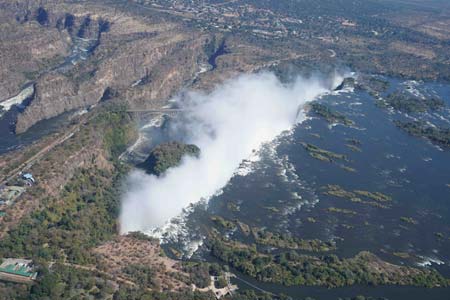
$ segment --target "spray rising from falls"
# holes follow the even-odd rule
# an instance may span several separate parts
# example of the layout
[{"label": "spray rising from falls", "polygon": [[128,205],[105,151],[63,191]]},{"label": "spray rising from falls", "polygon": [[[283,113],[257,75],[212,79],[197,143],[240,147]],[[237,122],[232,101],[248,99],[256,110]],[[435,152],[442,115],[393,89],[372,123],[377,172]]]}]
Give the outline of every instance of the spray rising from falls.
[{"label": "spray rising from falls", "polygon": [[222,85],[210,94],[190,93],[179,104],[187,111],[183,121],[175,124],[173,129],[183,133],[184,141],[198,146],[201,150],[200,158],[185,157],[179,167],[169,169],[164,175],[159,177],[148,175],[141,171],[133,171],[128,178],[128,191],[123,195],[120,221],[122,233],[133,231],[141,231],[145,232],[160,226],[181,213],[184,207],[210,197],[227,184],[242,160],[248,157],[265,142],[272,140],[282,132],[290,128],[305,117],[301,110],[304,104],[335,87],[335,77],[325,81],[318,78],[298,78],[291,84],[282,84],[273,74],[263,73],[252,75],[243,75]]}]

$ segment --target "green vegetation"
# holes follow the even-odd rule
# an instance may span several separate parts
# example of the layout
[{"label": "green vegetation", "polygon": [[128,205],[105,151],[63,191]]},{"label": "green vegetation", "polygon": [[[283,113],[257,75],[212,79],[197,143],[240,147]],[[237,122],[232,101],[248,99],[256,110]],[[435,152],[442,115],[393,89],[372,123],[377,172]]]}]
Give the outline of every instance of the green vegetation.
[{"label": "green vegetation", "polygon": [[354,145],[348,144],[345,145],[351,150],[355,152],[362,152],[361,148],[358,147]]},{"label": "green vegetation", "polygon": [[116,173],[109,173],[99,169],[92,168],[79,170],[72,180],[63,189],[58,199],[49,199],[45,205],[46,209],[34,213],[22,221],[17,228],[12,229],[8,236],[0,242],[0,255],[8,257],[38,257],[48,260],[66,260],[81,264],[92,262],[93,258],[88,251],[89,248],[109,239],[117,232],[116,225],[120,204],[118,199],[120,180],[125,170],[118,169]]},{"label": "green vegetation", "polygon": [[237,222],[238,226],[241,231],[245,236],[249,236],[251,232],[251,230],[250,226],[242,222],[238,221]]},{"label": "green vegetation", "polygon": [[362,144],[360,140],[352,138],[348,138],[345,140],[347,143],[347,144],[355,146],[361,146]]},{"label": "green vegetation", "polygon": [[[10,230],[8,234],[0,241],[0,256],[9,257],[30,257],[42,259],[48,261],[67,261],[79,264],[91,263],[95,259],[88,250],[104,241],[111,239],[117,232],[116,223],[120,206],[119,192],[122,179],[129,169],[118,161],[118,156],[134,136],[134,131],[129,118],[125,112],[118,112],[103,112],[98,115],[67,143],[61,145],[58,153],[63,153],[93,142],[107,154],[109,160],[104,162],[107,166],[100,169],[97,165],[76,169],[69,181],[58,191],[59,195],[42,200],[41,207],[30,215],[22,219],[18,225]],[[110,122],[115,122],[113,127]]]},{"label": "green vegetation", "polygon": [[390,84],[389,81],[379,78],[370,76],[372,77],[369,78],[364,80],[363,84],[359,87],[365,90],[369,90],[370,92],[378,94],[381,93],[386,92],[389,88]]},{"label": "green vegetation", "polygon": [[90,271],[78,269],[60,264],[54,264],[50,270],[45,267],[41,267],[39,271],[40,274],[39,283],[31,287],[30,294],[28,299],[36,300],[41,299],[88,299],[91,297],[97,299],[103,299],[113,294],[115,289],[113,284],[105,278]]},{"label": "green vegetation", "polygon": [[438,127],[434,127],[427,124],[419,121],[409,122],[395,121],[395,125],[410,134],[419,137],[423,137],[438,145],[450,148],[450,128]]},{"label": "green vegetation", "polygon": [[211,276],[222,276],[224,269],[220,265],[216,263],[196,262],[183,262],[183,270],[190,275],[189,282],[194,284],[200,288],[204,288],[209,286],[211,281]]},{"label": "green vegetation", "polygon": [[278,208],[272,206],[268,207],[270,206],[267,206],[263,208],[273,213],[278,213],[280,212]]},{"label": "green vegetation", "polygon": [[219,216],[211,216],[210,218],[213,222],[216,225],[223,229],[230,230],[232,230],[236,228],[238,226],[233,222],[229,221]]},{"label": "green vegetation", "polygon": [[[387,202],[392,201],[391,197],[383,194],[379,192],[373,192],[358,190],[352,191],[347,191],[338,185],[328,185],[323,187],[324,191],[325,189],[324,194],[334,196],[339,198],[343,198],[350,201],[355,203],[359,203],[376,207],[381,208],[389,208],[386,204]],[[364,200],[360,197],[365,197],[370,200]]]},{"label": "green vegetation", "polygon": [[312,144],[306,143],[302,143],[302,145],[310,155],[314,158],[319,160],[328,162],[332,162],[335,160],[347,160],[346,156],[341,154],[339,154],[329,151],[322,149]]},{"label": "green vegetation", "polygon": [[334,207],[331,207],[327,208],[328,213],[329,212],[336,213],[340,213],[348,215],[356,215],[357,213],[357,212],[347,209],[338,208]]},{"label": "green vegetation", "polygon": [[157,146],[152,150],[149,156],[144,163],[141,164],[141,167],[145,169],[149,174],[154,174],[158,176],[165,172],[168,169],[179,165],[182,159],[185,155],[197,157],[200,155],[200,150],[197,146],[193,145],[188,145],[177,142],[171,142],[167,143],[164,143]]},{"label": "green vegetation", "polygon": [[[248,236],[251,234],[257,244],[271,246],[278,248],[299,250],[315,252],[324,252],[331,251],[336,249],[336,245],[331,242],[325,242],[318,239],[302,239],[286,234],[275,233],[258,227],[251,227],[248,225],[239,221],[230,221],[218,216],[212,216],[210,218],[215,226],[213,226],[219,230],[234,230],[239,228],[244,235]],[[215,228],[214,232],[218,232]]]},{"label": "green vegetation", "polygon": [[356,171],[356,169],[343,165],[340,165],[340,168],[348,172],[350,172],[355,173]]},{"label": "green vegetation", "polygon": [[236,204],[232,202],[228,202],[227,204],[227,208],[229,211],[236,212],[240,211],[240,209],[239,205]]},{"label": "green vegetation", "polygon": [[317,239],[309,240],[301,239],[285,234],[280,234],[271,232],[258,228],[252,228],[252,232],[256,242],[259,244],[272,246],[274,247],[286,249],[301,250],[315,252],[324,252],[331,251],[336,249],[336,245],[331,242],[325,242]]},{"label": "green vegetation", "polygon": [[136,139],[136,134],[135,127],[129,115],[125,112],[126,108],[124,107],[119,107],[117,111],[111,112],[104,112],[95,117],[92,122],[95,130],[98,130],[103,133],[103,146],[110,154],[112,158],[116,158],[125,151],[132,140]]},{"label": "green vegetation", "polygon": [[[11,297],[4,299],[25,300],[72,299],[84,299],[145,300],[211,300],[215,299],[214,295],[210,293],[200,292],[193,292],[188,289],[177,292],[175,291],[166,291],[150,290],[140,285],[136,286],[131,286],[127,284],[117,286],[106,274],[94,271],[90,271],[59,264],[54,264],[50,270],[44,266],[40,267],[39,271],[41,275],[38,283],[32,286],[16,285],[6,289],[11,293]],[[141,267],[131,265],[127,270],[137,282],[146,284],[157,280],[149,276],[152,272]],[[204,269],[206,267],[209,285],[209,278],[208,271],[213,274],[215,270],[220,270],[217,264],[202,264]],[[200,276],[199,268],[191,268],[196,271],[195,276]]]},{"label": "green vegetation", "polygon": [[404,93],[399,92],[395,92],[389,95],[388,95],[384,102],[378,104],[384,105],[399,111],[409,113],[416,113],[421,112],[432,111],[437,110],[444,107],[445,103],[442,99],[434,98],[430,98],[422,99],[416,96],[408,95]]},{"label": "green vegetation", "polygon": [[419,223],[414,219],[411,217],[401,217],[400,220],[405,223],[416,225]]},{"label": "green vegetation", "polygon": [[392,199],[391,197],[386,195],[379,192],[372,192],[360,190],[354,190],[354,194],[355,193],[361,196],[364,196],[373,200],[380,202],[387,202],[392,201]]},{"label": "green vegetation", "polygon": [[113,300],[215,300],[216,298],[212,293],[208,293],[196,291],[195,292],[189,291],[183,291],[179,292],[167,291],[161,292],[144,290],[146,289],[134,288],[120,287],[119,290],[114,293]]},{"label": "green vegetation", "polygon": [[407,259],[411,257],[409,253],[403,252],[394,252],[393,255],[400,258],[405,259]]},{"label": "green vegetation", "polygon": [[355,152],[362,152],[361,147],[360,149],[361,143],[362,142],[356,139],[346,139],[346,146],[351,150]]},{"label": "green vegetation", "polygon": [[324,118],[328,123],[339,123],[348,126],[353,126],[354,122],[345,116],[337,112],[333,111],[327,106],[326,105],[315,102],[313,102],[310,106],[312,111],[317,115]]},{"label": "green vegetation", "polygon": [[155,290],[160,290],[160,283],[157,278],[157,272],[148,266],[136,264],[130,264],[123,269],[123,273],[127,275],[131,280],[139,285],[144,287],[148,287]]},{"label": "green vegetation", "polygon": [[298,285],[337,287],[356,284],[374,285],[387,284],[409,285],[431,287],[446,286],[450,283],[434,270],[426,269],[417,269],[392,265],[384,262],[374,255],[368,252],[362,252],[352,258],[346,259],[341,259],[334,255],[328,255],[317,257],[302,255],[293,250],[274,255],[259,253],[255,246],[246,246],[234,241],[226,241],[216,238],[208,242],[212,255],[235,268],[239,271],[260,281],[282,284],[287,286]]},{"label": "green vegetation", "polygon": [[346,224],[341,224],[342,227],[346,229],[353,229],[354,227],[354,226]]},{"label": "green vegetation", "polygon": [[442,240],[444,239],[444,234],[440,232],[437,232],[434,234],[437,239]]},{"label": "green vegetation", "polygon": [[159,239],[155,238],[138,231],[134,232],[130,232],[126,235],[128,236],[138,240],[147,241],[151,242],[152,243],[159,243]]}]

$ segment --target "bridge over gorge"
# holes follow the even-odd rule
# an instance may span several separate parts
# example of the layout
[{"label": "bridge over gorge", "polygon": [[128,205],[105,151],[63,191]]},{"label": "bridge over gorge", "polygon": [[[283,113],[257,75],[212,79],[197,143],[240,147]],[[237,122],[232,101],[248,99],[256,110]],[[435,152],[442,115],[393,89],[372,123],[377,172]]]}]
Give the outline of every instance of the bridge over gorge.
[{"label": "bridge over gorge", "polygon": [[166,108],[168,109],[129,109],[125,111],[128,113],[130,113],[144,115],[150,115],[152,114],[157,115],[162,114],[172,116],[176,115],[184,111],[184,109],[170,108]]}]

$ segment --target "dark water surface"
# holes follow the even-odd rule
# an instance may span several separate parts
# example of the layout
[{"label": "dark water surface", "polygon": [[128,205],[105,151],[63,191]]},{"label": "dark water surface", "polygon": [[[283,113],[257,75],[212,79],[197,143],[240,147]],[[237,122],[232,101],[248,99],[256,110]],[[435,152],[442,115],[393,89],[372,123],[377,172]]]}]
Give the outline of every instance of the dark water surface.
[{"label": "dark water surface", "polygon": [[4,115],[0,120],[0,154],[17,149],[30,144],[35,141],[49,134],[54,133],[61,129],[61,125],[68,124],[68,117],[70,113],[66,113],[56,117],[38,122],[23,134],[15,135],[13,129],[13,123],[15,120],[15,114],[17,114],[17,108],[14,107]]},{"label": "dark water surface", "polygon": [[[210,216],[218,215],[231,220],[237,219],[251,226],[262,227],[274,232],[288,233],[299,238],[328,240],[337,242],[336,254],[341,257],[351,257],[362,251],[370,251],[387,261],[401,265],[418,266],[425,264],[437,269],[445,276],[450,277],[450,186],[450,151],[436,146],[424,139],[411,136],[395,126],[392,120],[412,120],[417,117],[437,125],[450,127],[450,85],[409,82],[391,79],[389,92],[398,89],[416,90],[427,96],[438,95],[446,101],[447,108],[436,112],[410,116],[377,107],[374,98],[364,91],[345,92],[324,96],[319,101],[342,113],[355,122],[355,126],[330,125],[323,119],[314,117],[296,126],[292,132],[283,134],[279,139],[262,148],[260,155],[261,160],[247,165],[253,170],[244,176],[237,175],[232,178],[221,194],[211,199],[206,207],[195,209],[186,222],[191,229],[193,239],[201,237],[201,224],[211,225]],[[334,299],[359,295],[397,299],[450,299],[450,289],[427,289],[411,287],[368,287],[354,286],[330,290],[316,287],[287,287],[261,283],[239,274],[242,278],[263,289],[276,293],[283,293],[298,297],[310,296],[319,299]],[[325,195],[323,187],[329,184],[338,185],[347,191],[362,190],[382,193],[393,197],[387,208],[380,208]],[[325,162],[312,158],[304,148],[302,142],[310,143],[327,150],[346,155],[349,161]],[[330,206],[355,211],[357,215],[348,215],[328,212]],[[361,152],[353,151],[347,146],[347,139],[356,139],[360,141]],[[228,236],[245,242],[246,238],[237,232],[227,232]],[[416,224],[401,221],[402,217],[413,218]],[[393,253],[408,253],[410,258],[402,258]],[[342,166],[352,167],[356,172],[345,171]],[[307,222],[308,218],[313,218],[316,222]],[[245,283],[237,281],[244,288]]]}]

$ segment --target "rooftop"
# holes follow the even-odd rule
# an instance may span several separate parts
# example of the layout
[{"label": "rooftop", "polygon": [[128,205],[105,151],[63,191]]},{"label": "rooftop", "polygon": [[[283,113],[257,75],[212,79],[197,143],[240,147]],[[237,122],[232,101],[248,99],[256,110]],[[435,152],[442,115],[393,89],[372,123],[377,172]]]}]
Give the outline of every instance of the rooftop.
[{"label": "rooftop", "polygon": [[34,272],[32,265],[32,260],[19,259],[9,258],[5,258],[7,259],[3,259],[3,261],[0,266],[0,273],[5,273],[26,277],[30,279],[35,279],[37,275],[37,272]]}]

